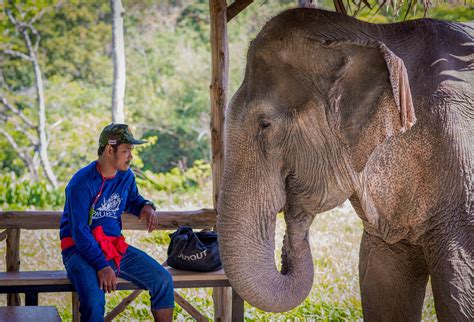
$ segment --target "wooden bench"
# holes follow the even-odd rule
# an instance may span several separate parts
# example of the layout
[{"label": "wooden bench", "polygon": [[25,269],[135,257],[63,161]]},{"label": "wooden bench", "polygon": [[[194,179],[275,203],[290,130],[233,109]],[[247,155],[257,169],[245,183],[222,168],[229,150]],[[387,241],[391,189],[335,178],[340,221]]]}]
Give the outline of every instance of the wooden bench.
[{"label": "wooden bench", "polygon": [[[0,240],[7,238],[7,272],[0,272],[0,294],[9,294],[9,304],[19,305],[18,299],[12,302],[12,293],[25,293],[25,305],[32,306],[38,306],[38,293],[62,292],[75,292],[64,270],[56,271],[20,271],[19,244],[20,229],[58,229],[61,213],[57,212],[0,212],[0,229],[7,229],[0,233]],[[230,284],[223,270],[204,273],[178,270],[167,267],[173,278],[175,288],[192,288],[213,287],[215,291],[230,289]],[[172,212],[159,212],[159,229],[166,229],[173,230],[182,225],[186,225],[198,229],[211,227],[215,222],[215,211],[211,209],[204,209],[196,211]],[[229,310],[232,321],[243,321],[244,309],[244,303],[235,291],[231,290],[223,297],[232,298],[223,307],[217,308],[215,303],[215,310]],[[138,221],[135,216],[128,214],[123,214],[123,230],[146,230],[146,223]],[[198,321],[203,321],[207,319],[202,315],[177,293],[175,291],[175,301]],[[133,294],[125,300],[105,318],[109,320],[117,315],[137,296]],[[117,290],[138,290],[137,286],[127,280],[119,279]],[[77,297],[73,294],[73,319],[78,320],[78,304]]]},{"label": "wooden bench", "polygon": [[10,307],[0,307],[0,321],[13,322],[36,321],[61,322],[61,319],[56,308],[52,306],[31,307],[8,306]]}]

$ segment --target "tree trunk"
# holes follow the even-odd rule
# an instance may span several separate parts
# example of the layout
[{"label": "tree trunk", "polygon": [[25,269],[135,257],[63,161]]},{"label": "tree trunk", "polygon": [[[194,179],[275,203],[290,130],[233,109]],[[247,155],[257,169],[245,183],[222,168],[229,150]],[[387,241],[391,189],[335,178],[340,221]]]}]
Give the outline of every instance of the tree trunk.
[{"label": "tree trunk", "polygon": [[38,107],[38,121],[37,132],[39,140],[38,149],[41,165],[47,179],[55,189],[58,185],[57,179],[52,169],[49,161],[47,149],[48,145],[48,141],[46,135],[46,120],[44,91],[41,71],[35,49],[33,47],[27,30],[25,29],[22,33],[23,38],[30,54],[30,58],[34,68],[37,97]]},{"label": "tree trunk", "polygon": [[123,21],[124,9],[121,0],[110,0],[110,4],[112,9],[112,34],[113,38],[112,45],[113,50],[112,50],[114,69],[113,91],[112,96],[112,123],[124,123],[125,118],[124,115],[124,100],[125,90],[126,74],[125,55],[124,44]]}]

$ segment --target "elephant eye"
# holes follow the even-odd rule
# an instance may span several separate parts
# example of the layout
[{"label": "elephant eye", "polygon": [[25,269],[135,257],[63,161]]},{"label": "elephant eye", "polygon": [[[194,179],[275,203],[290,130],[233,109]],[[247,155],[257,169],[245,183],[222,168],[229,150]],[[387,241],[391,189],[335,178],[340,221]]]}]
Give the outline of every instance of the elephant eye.
[{"label": "elephant eye", "polygon": [[259,125],[260,129],[263,129],[261,130],[268,128],[271,124],[268,120],[262,119],[260,120],[259,121]]}]

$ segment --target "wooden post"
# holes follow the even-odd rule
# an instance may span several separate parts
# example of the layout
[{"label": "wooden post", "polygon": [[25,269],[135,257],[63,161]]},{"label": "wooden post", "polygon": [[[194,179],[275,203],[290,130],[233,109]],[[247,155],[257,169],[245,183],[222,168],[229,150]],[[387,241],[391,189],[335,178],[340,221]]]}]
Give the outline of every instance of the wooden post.
[{"label": "wooden post", "polygon": [[79,297],[77,293],[76,292],[72,292],[71,294],[72,298],[72,321],[75,322],[80,322],[80,318],[79,305],[80,307]]},{"label": "wooden post", "polygon": [[[20,258],[19,254],[20,240],[20,229],[8,229],[7,231],[6,252],[6,256],[7,272],[18,272],[20,268]],[[21,305],[19,294],[7,294],[7,306],[17,306]]]},{"label": "wooden post", "polygon": [[236,290],[232,290],[232,322],[240,322],[244,321],[244,303],[243,299],[234,291]]},{"label": "wooden post", "polygon": [[[213,197],[214,207],[217,208],[220,184],[222,177],[224,165],[224,152],[223,139],[224,117],[227,100],[228,77],[229,67],[227,29],[227,0],[209,0],[210,12],[210,36],[212,55],[210,95],[211,105],[211,137],[212,159],[213,193]],[[231,309],[232,301],[231,288],[214,288],[213,292],[214,308],[214,321],[231,322]]]},{"label": "wooden post", "polygon": [[228,55],[227,22],[227,15],[226,17],[227,7],[226,0],[210,0],[211,45],[212,55],[211,80],[210,90],[211,108],[211,132],[212,164],[213,188],[213,195],[214,207],[216,208],[218,199],[218,195],[223,171],[224,159],[223,134],[225,109],[227,101],[228,74],[229,70]]}]

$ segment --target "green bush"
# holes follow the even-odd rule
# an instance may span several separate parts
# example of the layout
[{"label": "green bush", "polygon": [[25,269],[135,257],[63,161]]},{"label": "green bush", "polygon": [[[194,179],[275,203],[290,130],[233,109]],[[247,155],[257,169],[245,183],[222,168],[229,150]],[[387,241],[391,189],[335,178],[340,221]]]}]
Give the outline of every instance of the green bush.
[{"label": "green bush", "polygon": [[142,188],[149,190],[156,190],[170,193],[173,192],[186,192],[195,190],[204,185],[204,182],[210,178],[211,174],[211,169],[210,165],[200,160],[194,162],[194,164],[191,168],[183,170],[178,167],[172,168],[169,172],[163,173],[154,173],[149,170],[142,171],[138,170],[136,171],[137,177],[137,184]]},{"label": "green bush", "polygon": [[0,177],[0,209],[17,210],[33,209],[52,210],[63,208],[64,203],[64,188],[53,189],[43,181],[34,183],[24,178],[16,176],[13,172],[8,174],[2,174]]}]

